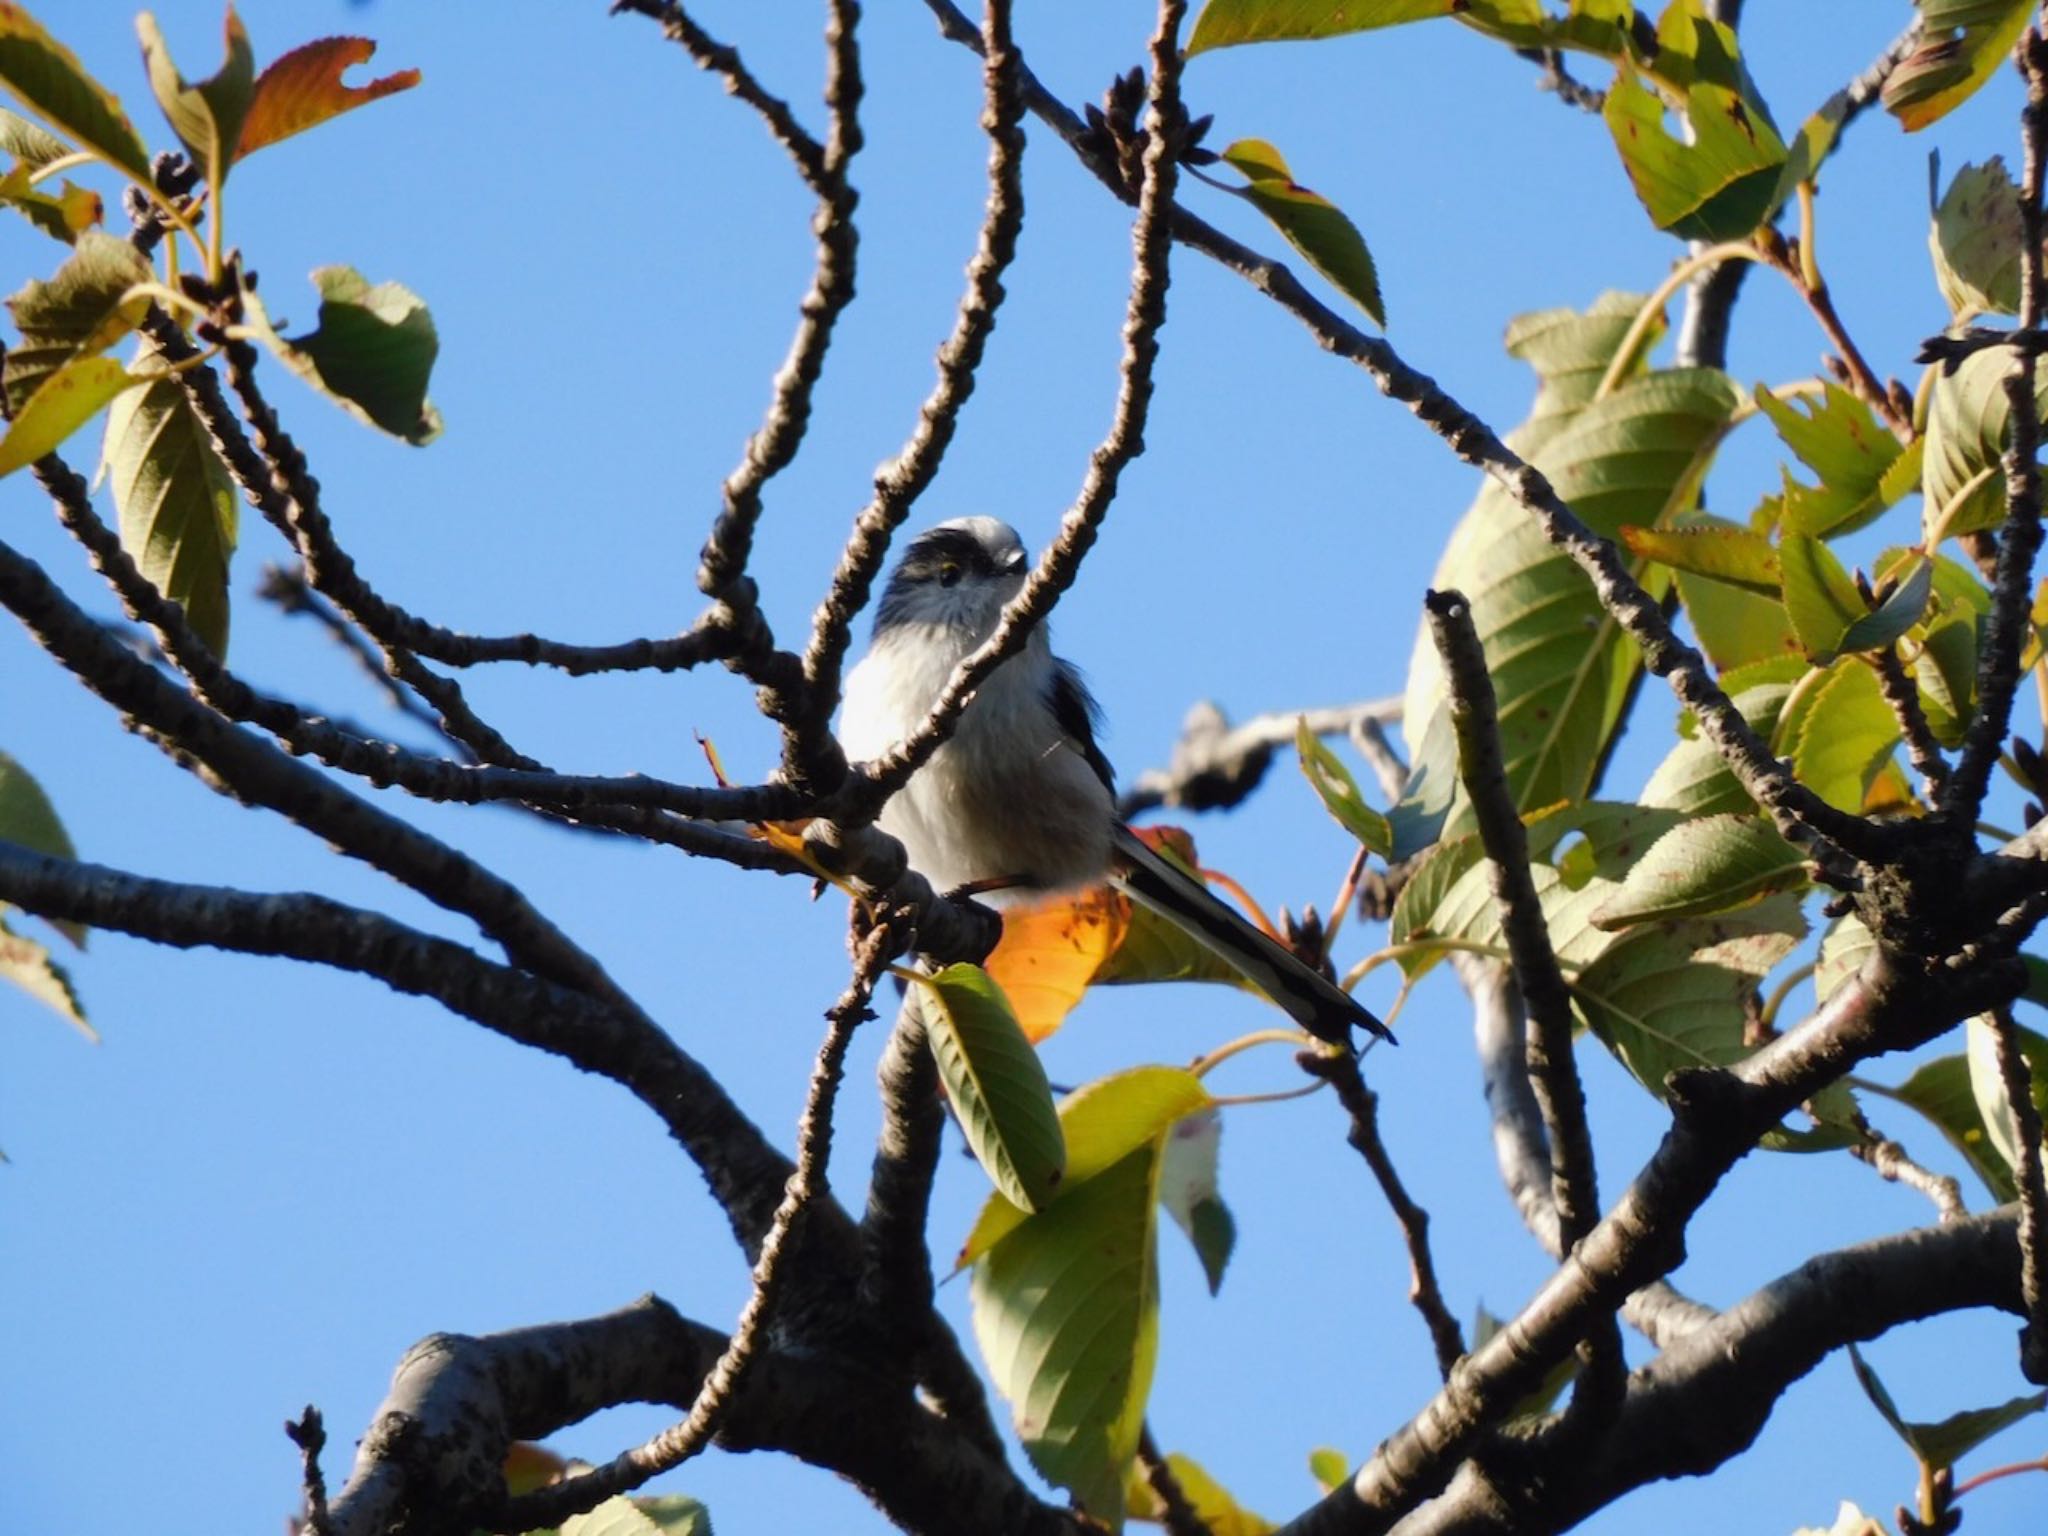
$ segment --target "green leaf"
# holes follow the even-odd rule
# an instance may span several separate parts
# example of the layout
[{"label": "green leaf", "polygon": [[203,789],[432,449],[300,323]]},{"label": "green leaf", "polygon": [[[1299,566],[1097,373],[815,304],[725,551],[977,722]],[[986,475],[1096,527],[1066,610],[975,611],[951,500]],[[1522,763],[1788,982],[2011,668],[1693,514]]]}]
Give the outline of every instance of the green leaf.
[{"label": "green leaf", "polygon": [[2019,193],[2000,157],[1994,156],[1982,165],[1965,165],[1950,182],[1931,218],[1929,242],[1938,286],[1957,324],[1986,313],[2018,314],[2020,299],[2021,229]]},{"label": "green leaf", "polygon": [[1820,684],[1804,690],[1805,700],[1792,699],[1781,716],[1775,750],[1791,757],[1796,776],[1836,808],[1861,813],[1874,783],[1899,742],[1899,727],[1881,693],[1873,671],[1865,664],[1845,659],[1834,663]]},{"label": "green leaf", "polygon": [[349,68],[368,61],[376,52],[376,42],[362,37],[329,37],[310,42],[279,57],[257,79],[235,154],[237,159],[383,97],[417,86],[421,77],[417,69],[401,70],[358,87],[345,84],[341,77]]},{"label": "green leaf", "polygon": [[[1066,1174],[1054,1203],[1141,1147],[1160,1143],[1179,1120],[1210,1107],[1213,1101],[1200,1079],[1181,1067],[1147,1066],[1129,1069],[1080,1088],[1061,1103],[1058,1113],[1067,1155]],[[999,1193],[986,1201],[956,1261],[955,1269],[966,1268],[1031,1217]]]},{"label": "green leaf", "polygon": [[1446,705],[1440,705],[1430,718],[1413,753],[1412,765],[1400,798],[1387,814],[1392,840],[1389,862],[1402,862],[1414,857],[1437,842],[1460,790],[1457,768],[1455,731]]},{"label": "green leaf", "polygon": [[7,921],[8,908],[0,905],[0,980],[11,982],[67,1019],[92,1041],[99,1037],[88,1019],[68,972],[54,961],[47,947],[16,932]]},{"label": "green leaf", "polygon": [[[1735,813],[1753,814],[1759,809],[1721,757],[1719,751],[1703,735],[1682,736],[1652,774],[1638,798],[1644,806],[1666,807],[1690,816]],[[1787,684],[1765,684],[1736,693],[1732,701],[1752,727],[1768,741],[1775,728],[1780,709],[1791,690]]]},{"label": "green leaf", "polygon": [[[1806,665],[1781,600],[1775,592],[1769,597],[1721,581],[1681,571],[1675,577],[1677,593],[1698,645],[1725,677],[1754,664],[1795,660],[1801,669]],[[1677,520],[1683,526],[1736,527],[1701,512]]]},{"label": "green leaf", "polygon": [[1235,967],[1173,923],[1139,903],[1129,903],[1128,923],[1118,947],[1105,958],[1088,983],[1092,986],[1189,981],[1227,984],[1261,995]]},{"label": "green leaf", "polygon": [[1393,836],[1387,818],[1367,804],[1353,775],[1331,749],[1309,730],[1305,716],[1298,720],[1295,741],[1303,774],[1327,811],[1367,849],[1385,859],[1392,856]]},{"label": "green leaf", "polygon": [[1786,533],[1780,547],[1785,608],[1802,647],[1817,664],[1826,664],[1844,649],[1843,642],[1851,627],[1867,616],[1868,610],[1843,564],[1821,540],[1802,534]]},{"label": "green leaf", "polygon": [[32,122],[10,111],[0,108],[0,150],[31,171],[39,170],[71,152],[71,147]]},{"label": "green leaf", "polygon": [[974,1331],[991,1378],[1012,1406],[1013,1425],[1033,1465],[1052,1483],[1069,1491],[1091,1517],[1116,1528],[1123,1516],[1123,1475],[1136,1450],[1157,1353],[1158,1289],[1155,1241],[1160,1142],[1154,1138],[1093,1177],[1071,1183],[1051,1206],[1018,1225],[975,1263],[971,1291]]},{"label": "green leaf", "polygon": [[629,1497],[613,1496],[584,1514],[567,1517],[559,1528],[559,1536],[713,1536],[709,1512],[701,1502],[682,1496]]},{"label": "green leaf", "polygon": [[[1656,227],[1683,238],[1711,241],[1735,239],[1754,231],[1775,205],[1788,152],[1738,62],[1733,30],[1705,17],[1695,0],[1676,0],[1660,23],[1657,65],[1687,122],[1683,137],[1665,126],[1666,101],[1642,83],[1633,65],[1624,59],[1602,112],[1634,188]],[[1671,77],[1678,72],[1691,76],[1680,91]]]},{"label": "green leaf", "polygon": [[2005,62],[2034,8],[2033,0],[1917,0],[1923,24],[1921,43],[1887,76],[1880,98],[1907,131],[1915,131],[1944,116],[1972,94]]},{"label": "green leaf", "polygon": [[1620,936],[1572,981],[1572,990],[1590,1028],[1640,1082],[1661,1099],[1668,1075],[1679,1068],[1730,1065],[1751,1053],[1744,1036],[1748,1004],[1761,978],[1794,947],[1805,931],[1796,896],[1780,895],[1740,912],[1641,926]]},{"label": "green leaf", "polygon": [[[44,789],[17,759],[0,750],[0,840],[57,858],[75,859],[75,846]],[[85,947],[87,930],[84,924],[54,919],[51,924],[80,948]]]},{"label": "green leaf", "polygon": [[1774,599],[1779,595],[1781,583],[1778,552],[1768,539],[1750,530],[1719,520],[1672,528],[1642,528],[1625,525],[1620,529],[1621,541],[1631,553],[1674,569],[1731,585]]},{"label": "green leaf", "polygon": [[103,462],[119,514],[121,542],[146,578],[185,610],[186,619],[217,656],[225,657],[229,632],[229,565],[238,535],[238,493],[207,429],[177,379],[162,378],[116,398],[107,419]]},{"label": "green leaf", "polygon": [[1359,230],[1336,205],[1293,180],[1291,172],[1277,150],[1263,140],[1247,139],[1231,144],[1221,152],[1221,158],[1248,177],[1248,184],[1237,190],[1261,212],[1313,268],[1356,303],[1376,323],[1384,327],[1386,319],[1375,263]]},{"label": "green leaf", "polygon": [[1027,1211],[1041,1210],[1057,1192],[1066,1168],[1067,1154],[1044,1069],[999,989],[979,967],[959,962],[920,980],[921,1005],[932,1053],[970,1149],[1006,1200]]},{"label": "green leaf", "polygon": [[231,3],[224,14],[224,60],[219,70],[205,81],[190,85],[178,71],[153,15],[145,11],[137,17],[136,25],[152,90],[168,121],[203,176],[216,188],[224,181],[241,136],[244,121],[254,96],[255,74],[253,54],[245,28]]},{"label": "green leaf", "polygon": [[[1590,404],[1617,350],[1648,301],[1645,296],[1612,290],[1602,293],[1585,312],[1562,308],[1525,313],[1510,320],[1503,343],[1508,354],[1527,363],[1538,374],[1539,390],[1528,421],[1515,433],[1517,450],[1528,455]],[[1622,382],[1643,376],[1645,355],[1665,331],[1665,312],[1660,309]]]},{"label": "green leaf", "polygon": [[[1927,538],[1993,529],[2003,522],[2006,510],[2006,489],[2000,464],[2011,434],[2005,380],[2013,370],[2012,356],[2002,348],[1990,348],[1969,355],[1952,371],[1936,378],[1929,407],[1922,472],[1923,522]],[[2048,407],[2048,371],[2036,362],[2037,402]]]},{"label": "green leaf", "polygon": [[0,200],[12,207],[37,228],[68,245],[75,244],[80,235],[104,219],[104,205],[98,194],[64,179],[59,192],[52,195],[30,184],[30,167],[23,162],[0,179]]},{"label": "green leaf", "polygon": [[1822,937],[1813,980],[1817,1002],[1824,1003],[1856,974],[1876,947],[1876,942],[1867,927],[1851,912],[1834,920]]},{"label": "green leaf", "polygon": [[1717,814],[1682,823],[1657,840],[1627,874],[1620,891],[1591,915],[1594,925],[1612,931],[1651,920],[1702,916],[1749,906],[1779,892],[1804,888],[1809,883],[1804,857],[1767,822],[1753,814]]},{"label": "green leaf", "polygon": [[111,358],[89,357],[68,362],[47,378],[16,414],[0,441],[0,477],[9,474],[51,453],[124,390],[143,382]]},{"label": "green leaf", "polygon": [[[2002,1158],[2009,1169],[2017,1167],[2018,1153],[2012,1118],[2012,1105],[1998,1067],[1995,1031],[1987,1017],[1973,1017],[1965,1024],[1966,1056],[1972,1090],[1985,1133],[1993,1150]],[[2048,1109],[2048,1039],[2022,1026],[2015,1026],[2029,1071],[2031,1093],[2037,1113]]]},{"label": "green leaf", "polygon": [[277,333],[253,295],[249,295],[249,325],[289,368],[360,420],[420,447],[432,441],[442,432],[442,419],[425,394],[438,349],[437,334],[429,311],[417,295],[393,281],[371,287],[353,268],[333,266],[317,269],[311,276],[322,297],[316,330],[288,340]]},{"label": "green leaf", "polygon": [[1538,26],[1545,20],[1539,0],[1210,0],[1196,20],[1185,51],[1189,57],[1216,48],[1263,41],[1316,39],[1454,15],[1474,26]]},{"label": "green leaf", "polygon": [[[1574,563],[1545,537],[1535,520],[1498,486],[1489,482],[1451,537],[1430,585],[1466,593],[1498,692],[1503,751],[1510,790],[1522,810],[1583,799],[1590,790],[1642,661]],[[1559,408],[1533,419],[1515,443],[1597,533],[1611,536],[1624,524],[1654,528],[1693,503],[1699,480],[1737,405],[1735,390],[1723,374],[1709,370],[1680,370],[1643,375],[1575,413]],[[1426,633],[1418,633],[1406,690],[1404,730],[1415,741],[1444,694],[1440,663]],[[1653,596],[1661,596],[1666,578],[1653,567],[1642,577]]]},{"label": "green leaf", "polygon": [[[1818,486],[1805,484],[1786,472],[1777,523],[1789,533],[1835,537],[1865,527],[1898,497],[1886,498],[1887,474],[1905,450],[1862,400],[1829,381],[1820,400],[1782,401],[1761,384],[1755,389],[1756,402],[1773,422],[1786,446],[1821,479]],[[1911,486],[1892,486],[1899,495]]]},{"label": "green leaf", "polygon": [[147,300],[126,298],[133,286],[153,280],[151,266],[128,242],[103,233],[91,232],[79,235],[73,251],[48,280],[31,281],[6,301],[21,338],[7,353],[0,375],[10,413],[18,416],[36,391],[66,365],[105,352],[138,324],[147,307]]},{"label": "green leaf", "polygon": [[1969,1063],[1965,1054],[1957,1053],[1927,1061],[1896,1089],[1865,1080],[1858,1083],[1863,1090],[1910,1106],[1930,1122],[1962,1157],[1999,1203],[2018,1197],[2010,1166],[1991,1143],[1973,1091]]},{"label": "green leaf", "polygon": [[1234,1219],[1218,1193],[1218,1170],[1222,1121],[1219,1110],[1212,1108],[1189,1115],[1174,1124],[1167,1136],[1160,1182],[1160,1201],[1196,1249],[1211,1295],[1218,1293],[1236,1238]]},{"label": "green leaf", "polygon": [[116,97],[92,78],[75,57],[18,4],[0,4],[0,84],[38,116],[145,185],[150,181],[148,153]]},{"label": "green leaf", "polygon": [[1326,1493],[1332,1492],[1348,1483],[1351,1478],[1351,1461],[1344,1453],[1332,1447],[1318,1447],[1310,1453],[1308,1465],[1311,1474]]},{"label": "green leaf", "polygon": [[1933,562],[1921,555],[1907,567],[1905,573],[1871,612],[1851,624],[1841,639],[1840,648],[1847,653],[1886,650],[1922,620],[1932,594]]},{"label": "green leaf", "polygon": [[[1167,1467],[1208,1536],[1267,1536],[1279,1528],[1271,1522],[1245,1508],[1197,1462],[1179,1453],[1171,1453],[1165,1458]],[[1164,1511],[1140,1469],[1134,1463],[1126,1478],[1127,1513],[1129,1519],[1164,1524]]]},{"label": "green leaf", "polygon": [[1855,1377],[1879,1414],[1930,1473],[1954,1466],[1955,1461],[2000,1431],[2048,1407],[2048,1393],[2030,1394],[1991,1408],[1963,1411],[1933,1425],[1905,1420],[1889,1390],[1861,1354],[1853,1342],[1847,1347]]}]

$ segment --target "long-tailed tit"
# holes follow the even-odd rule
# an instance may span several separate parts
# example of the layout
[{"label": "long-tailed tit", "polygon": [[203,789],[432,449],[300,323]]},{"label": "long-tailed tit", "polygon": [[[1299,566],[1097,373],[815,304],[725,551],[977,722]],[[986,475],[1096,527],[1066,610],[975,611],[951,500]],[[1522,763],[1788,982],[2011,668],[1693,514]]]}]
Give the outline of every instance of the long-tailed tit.
[{"label": "long-tailed tit", "polygon": [[[962,713],[952,736],[889,802],[878,823],[904,844],[910,863],[940,889],[996,885],[1039,893],[1108,880],[1224,959],[1312,1035],[1346,1045],[1353,1025],[1387,1037],[1385,1026],[1351,997],[1214,896],[1195,878],[1148,848],[1115,814],[1112,770],[1095,742],[1096,705],[1073,667],[1052,654],[1045,624],[1039,624],[1021,650],[992,672]],[[1027,576],[1027,557],[1014,529],[991,517],[969,517],[935,526],[910,543],[879,600],[870,651],[846,678],[839,736],[850,759],[873,760],[901,741],[925,718],[959,662],[986,640]]]}]

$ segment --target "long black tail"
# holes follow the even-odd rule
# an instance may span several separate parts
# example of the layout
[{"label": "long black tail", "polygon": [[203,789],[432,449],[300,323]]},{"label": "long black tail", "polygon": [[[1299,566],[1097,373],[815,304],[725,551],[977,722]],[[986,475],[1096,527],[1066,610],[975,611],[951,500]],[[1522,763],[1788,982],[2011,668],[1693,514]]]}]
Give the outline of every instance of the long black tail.
[{"label": "long black tail", "polygon": [[1118,827],[1115,839],[1118,869],[1111,879],[1127,894],[1227,961],[1306,1031],[1324,1041],[1349,1047],[1352,1027],[1362,1027],[1392,1044],[1393,1035],[1375,1015],[1208,891],[1200,881],[1157,854],[1127,827]]}]

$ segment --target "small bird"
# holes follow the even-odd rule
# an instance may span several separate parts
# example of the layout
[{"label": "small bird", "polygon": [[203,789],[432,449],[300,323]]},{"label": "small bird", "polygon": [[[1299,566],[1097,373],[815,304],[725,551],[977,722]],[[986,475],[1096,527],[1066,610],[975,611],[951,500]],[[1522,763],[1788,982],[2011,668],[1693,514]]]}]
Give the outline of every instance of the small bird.
[{"label": "small bird", "polygon": [[[1392,1039],[1377,1017],[1138,838],[1114,812],[1113,771],[1096,743],[1097,707],[1075,667],[1053,655],[1043,622],[1020,650],[992,672],[962,713],[953,734],[885,807],[878,824],[904,844],[910,864],[940,889],[1055,891],[1107,880],[1221,957],[1313,1036],[1348,1047],[1353,1025]],[[941,523],[913,539],[893,572],[877,607],[870,650],[845,679],[839,737],[849,759],[871,761],[902,741],[926,716],[958,664],[986,640],[1027,577],[1027,555],[1014,529],[994,518],[978,516]]]}]

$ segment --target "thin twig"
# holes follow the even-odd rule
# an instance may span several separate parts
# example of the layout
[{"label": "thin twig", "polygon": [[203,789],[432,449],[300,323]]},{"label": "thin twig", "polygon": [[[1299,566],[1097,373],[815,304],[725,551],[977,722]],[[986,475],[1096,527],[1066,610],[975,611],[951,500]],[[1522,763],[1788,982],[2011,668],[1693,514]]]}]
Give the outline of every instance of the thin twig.
[{"label": "thin twig", "polygon": [[322,1417],[316,1407],[308,1405],[299,1419],[285,1421],[285,1434],[301,1450],[301,1477],[306,1513],[302,1526],[304,1536],[329,1536],[329,1514],[325,1482],[319,1459],[327,1441]]},{"label": "thin twig", "polygon": [[1356,1059],[1346,1053],[1304,1052],[1296,1058],[1304,1070],[1331,1083],[1351,1122],[1346,1140],[1364,1159],[1401,1230],[1412,1270],[1409,1298],[1428,1328],[1441,1377],[1446,1381],[1466,1349],[1462,1330],[1443,1299],[1428,1238],[1429,1215],[1408,1193],[1379,1134],[1376,1096],[1366,1085]]},{"label": "thin twig", "polygon": [[700,68],[723,77],[727,92],[754,109],[792,158],[806,183],[821,197],[830,196],[831,180],[826,149],[798,123],[788,103],[769,94],[741,59],[737,49],[714,39],[675,0],[613,0],[611,14],[633,12],[659,23],[666,37],[682,46]]},{"label": "thin twig", "polygon": [[1122,472],[1143,450],[1160,329],[1165,323],[1174,192],[1177,181],[1176,149],[1183,116],[1178,90],[1182,60],[1175,38],[1186,7],[1184,0],[1162,0],[1159,29],[1152,39],[1143,181],[1133,233],[1135,266],[1126,313],[1119,390],[1110,430],[1093,454],[1078,497],[1063,517],[1060,533],[1002,615],[991,637],[957,666],[926,718],[908,737],[849,784],[847,814],[854,820],[871,819],[951,735],[963,710],[987,676],[1024,645],[1075,578],[1115,497]]},{"label": "thin twig", "polygon": [[[1951,821],[1966,827],[1975,823],[2009,727],[2011,710],[2019,679],[2022,648],[2031,629],[2032,573],[2042,538],[2041,480],[2037,456],[2041,428],[2036,399],[2037,348],[2029,342],[2014,345],[2014,365],[2005,382],[2010,438],[2003,461],[2008,509],[2000,534],[1992,607],[1983,627],[1977,674],[1978,707],[1940,805]],[[2029,333],[2040,330],[2048,288],[2044,288],[2042,252],[2044,160],[2048,160],[2048,51],[2031,25],[2016,51],[2027,87],[2022,114],[2023,162],[2019,188],[2020,329]]]},{"label": "thin twig", "polygon": [[1996,1008],[1991,1015],[2000,1078],[2009,1104],[2016,1155],[2013,1171],[2019,1194],[2021,1273],[2021,1293],[2027,1321],[2021,1333],[2021,1364],[2023,1373],[2037,1385],[2048,1385],[2048,1182],[2044,1182],[2042,1117],[2035,1101],[2031,1068],[2009,1005]]},{"label": "thin twig", "polygon": [[1348,736],[1365,723],[1393,723],[1401,717],[1402,701],[1394,697],[1337,707],[1263,713],[1234,727],[1213,701],[1201,700],[1188,711],[1166,768],[1144,770],[1119,797],[1118,814],[1126,820],[1161,806],[1193,811],[1222,810],[1236,806],[1260,784],[1275,750],[1292,744],[1301,721],[1317,737]]},{"label": "thin twig", "polygon": [[712,1440],[765,1343],[767,1326],[801,1247],[804,1221],[813,1204],[825,1196],[835,1103],[853,1033],[861,1022],[873,1017],[868,1005],[875,982],[899,949],[903,938],[887,923],[872,926],[857,945],[852,979],[826,1016],[830,1026],[815,1063],[799,1127],[797,1163],[755,1261],[750,1295],[726,1347],[710,1371],[687,1415],[675,1425],[602,1466],[508,1501],[493,1523],[497,1530],[517,1532],[554,1526],[689,1460]]},{"label": "thin twig", "polygon": [[[1442,661],[1459,752],[1460,773],[1489,863],[1492,888],[1528,1021],[1525,1044],[1528,1074],[1544,1123],[1552,1164],[1552,1192],[1563,1246],[1568,1253],[1590,1232],[1600,1216],[1596,1172],[1584,1097],[1573,1052],[1575,1026],[1570,995],[1552,947],[1542,905],[1531,875],[1527,835],[1507,786],[1494,693],[1485,654],[1465,598],[1456,592],[1429,592],[1424,605],[1433,640]],[[1595,1394],[1576,1402],[1617,1401],[1625,1369],[1618,1330],[1611,1322],[1591,1339],[1592,1355],[1579,1390]]]},{"label": "thin twig", "polygon": [[1944,1222],[1961,1220],[1969,1214],[1958,1181],[1951,1177],[1934,1173],[1911,1158],[1903,1146],[1859,1120],[1860,1139],[1848,1150],[1887,1181],[1899,1183],[1922,1194],[1935,1206],[1939,1219]]},{"label": "thin twig", "polygon": [[1537,88],[1552,92],[1566,105],[1597,116],[1602,113],[1606,99],[1606,91],[1579,81],[1567,68],[1562,51],[1553,47],[1535,48],[1515,48],[1516,56],[1540,65],[1543,71]]},{"label": "thin twig", "polygon": [[1895,644],[1875,653],[1875,671],[1881,693],[1896,719],[1914,769],[1920,777],[1922,794],[1932,804],[1938,802],[1948,779],[1949,766],[1927,718],[1915,680],[1907,671]]},{"label": "thin twig", "polygon": [[1147,1422],[1141,1425],[1136,1462],[1143,1479],[1159,1504],[1159,1522],[1170,1536],[1215,1536],[1211,1529],[1194,1508],[1160,1449]]},{"label": "thin twig", "polygon": [[987,197],[982,225],[953,328],[937,355],[938,379],[903,450],[875,473],[872,498],[857,516],[825,599],[816,612],[804,663],[810,708],[819,729],[837,706],[842,665],[855,615],[864,608],[894,533],[932,481],[953,438],[959,414],[974,388],[978,370],[1005,291],[1001,280],[1014,257],[1024,217],[1022,104],[1012,43],[1009,0],[989,0],[983,22],[984,94],[982,125],[990,141]]}]

